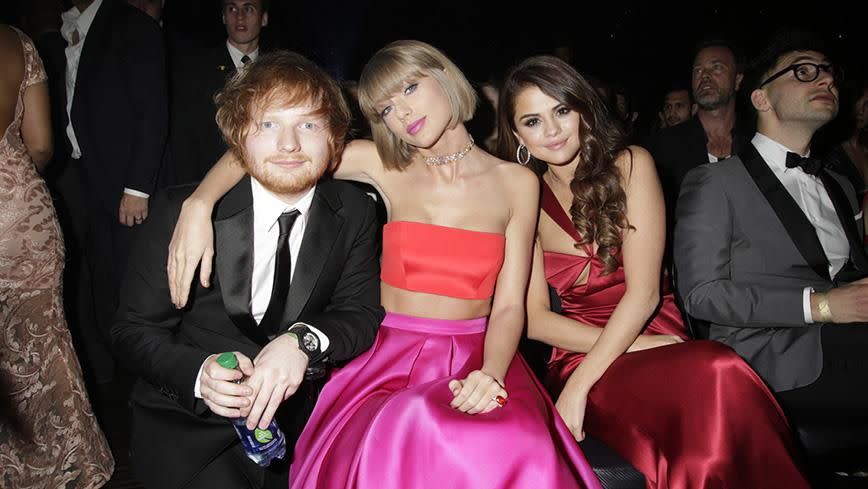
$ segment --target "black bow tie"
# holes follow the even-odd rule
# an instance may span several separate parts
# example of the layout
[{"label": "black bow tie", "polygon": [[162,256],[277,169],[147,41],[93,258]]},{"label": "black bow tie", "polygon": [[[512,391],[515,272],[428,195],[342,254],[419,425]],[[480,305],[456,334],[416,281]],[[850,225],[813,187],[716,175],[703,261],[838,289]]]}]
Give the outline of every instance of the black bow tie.
[{"label": "black bow tie", "polygon": [[803,157],[796,153],[792,152],[787,152],[786,159],[786,168],[793,168],[800,167],[806,174],[813,175],[819,174],[823,167],[822,161],[818,159],[810,157]]}]

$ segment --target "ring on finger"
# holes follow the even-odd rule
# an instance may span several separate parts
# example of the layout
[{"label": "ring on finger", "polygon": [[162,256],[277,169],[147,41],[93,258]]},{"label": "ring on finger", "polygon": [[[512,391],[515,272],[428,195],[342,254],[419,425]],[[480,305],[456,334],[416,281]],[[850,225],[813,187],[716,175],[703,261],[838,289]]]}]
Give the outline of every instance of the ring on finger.
[{"label": "ring on finger", "polygon": [[507,403],[507,399],[501,395],[497,395],[491,399],[497,403],[500,408],[504,407]]}]

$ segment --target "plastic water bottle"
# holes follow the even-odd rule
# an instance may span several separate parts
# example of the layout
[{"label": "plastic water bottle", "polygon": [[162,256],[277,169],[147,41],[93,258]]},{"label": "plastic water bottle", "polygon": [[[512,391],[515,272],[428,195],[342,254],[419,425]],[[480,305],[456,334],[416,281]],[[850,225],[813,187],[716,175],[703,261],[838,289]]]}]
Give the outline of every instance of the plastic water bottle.
[{"label": "plastic water bottle", "polygon": [[[286,444],[284,435],[273,418],[266,430],[256,428],[252,430],[246,428],[246,418],[233,418],[231,421],[248,457],[259,466],[266,467],[275,459],[282,459],[286,452]],[[238,363],[235,353],[227,352],[218,356],[217,363],[221,366],[228,369],[237,369]]]}]

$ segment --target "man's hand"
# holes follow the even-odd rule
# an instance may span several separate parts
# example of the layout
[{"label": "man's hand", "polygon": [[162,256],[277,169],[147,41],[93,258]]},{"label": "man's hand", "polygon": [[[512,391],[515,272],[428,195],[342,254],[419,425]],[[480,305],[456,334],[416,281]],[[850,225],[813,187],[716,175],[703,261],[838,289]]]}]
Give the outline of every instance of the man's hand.
[{"label": "man's hand", "polygon": [[119,220],[121,224],[131,227],[137,224],[141,224],[148,216],[148,203],[149,199],[144,197],[139,197],[124,193],[120,202],[119,211]]},{"label": "man's hand", "polygon": [[[860,280],[828,291],[828,302],[834,323],[868,322],[868,277]],[[812,316],[815,322],[819,322],[821,315],[819,311],[819,294],[814,292],[811,296]]]},{"label": "man's hand", "polygon": [[253,364],[249,358],[239,352],[234,352],[238,362],[238,369],[228,369],[221,366],[217,363],[217,355],[213,355],[206,360],[200,378],[200,392],[203,400],[210,410],[216,414],[229,418],[236,418],[241,416],[240,408],[248,407],[250,403],[249,397],[253,391],[250,386],[234,383],[246,376],[253,375],[254,371]]},{"label": "man's hand", "polygon": [[247,416],[247,427],[252,430],[258,425],[261,430],[267,428],[280,404],[294,394],[303,381],[309,358],[300,349],[296,337],[292,335],[281,334],[264,347],[254,360],[255,372],[245,383],[254,390],[251,396],[252,403],[248,409],[242,409],[242,415]]}]

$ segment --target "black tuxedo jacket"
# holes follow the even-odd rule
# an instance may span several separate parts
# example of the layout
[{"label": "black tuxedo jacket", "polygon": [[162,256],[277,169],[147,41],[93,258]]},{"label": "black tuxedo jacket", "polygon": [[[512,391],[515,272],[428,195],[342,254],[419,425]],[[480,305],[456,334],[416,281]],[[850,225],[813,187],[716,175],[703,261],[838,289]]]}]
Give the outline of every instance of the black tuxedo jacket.
[{"label": "black tuxedo jacket", "polygon": [[[99,207],[117,217],[120,200],[125,187],[144,192],[152,195],[168,135],[168,97],[163,36],[157,23],[145,14],[123,2],[105,0],[101,5],[95,16],[85,39],[78,68],[71,110],[71,119],[82,154],[81,164],[88,192],[98,201]],[[66,106],[66,94],[64,89],[62,107]],[[64,121],[64,131],[58,135],[66,140]]]},{"label": "black tuxedo jacket", "polygon": [[[268,340],[250,315],[251,281],[253,261],[253,204],[249,178],[243,179],[216,207],[214,221],[215,243],[214,269],[211,288],[204,288],[196,282],[187,308],[177,311],[170,301],[166,271],[168,247],[183,199],[193,191],[193,186],[172,187],[157,199],[149,218],[139,229],[121,291],[121,302],[112,332],[115,354],[140,378],[131,395],[133,418],[131,447],[134,472],[147,487],[179,488],[238,438],[228,419],[215,415],[194,394],[195,379],[204,360],[213,353],[236,350],[253,359]],[[325,333],[331,342],[324,354],[328,362],[343,362],[361,353],[371,346],[384,313],[380,305],[379,280],[380,230],[371,198],[345,182],[322,180],[316,189],[281,325],[282,332],[297,321],[308,323]],[[298,412],[307,412],[295,395],[283,404],[294,406]],[[278,419],[284,428],[286,418]]]},{"label": "black tuxedo jacket", "polygon": [[194,56],[179,62],[173,75],[174,83],[171,113],[171,181],[176,184],[198,182],[226,151],[227,147],[215,121],[216,111],[214,97],[224,86],[227,80],[237,72],[225,42],[216,46],[202,50]]}]

